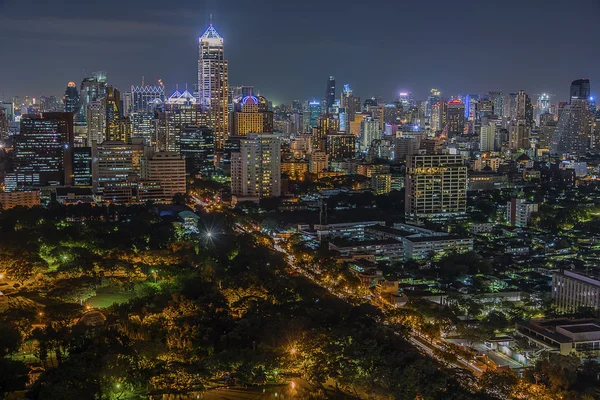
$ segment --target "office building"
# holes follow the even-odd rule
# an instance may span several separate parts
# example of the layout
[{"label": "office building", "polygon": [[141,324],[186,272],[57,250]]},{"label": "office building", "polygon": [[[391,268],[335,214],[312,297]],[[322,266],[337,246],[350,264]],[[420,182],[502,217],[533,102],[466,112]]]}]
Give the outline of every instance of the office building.
[{"label": "office building", "polygon": [[185,160],[179,153],[173,152],[152,152],[143,156],[141,162],[141,177],[144,181],[155,182],[159,183],[163,191],[164,196],[170,200],[175,194],[186,194],[186,164]]},{"label": "office building", "polygon": [[571,271],[565,271],[562,273],[554,273],[552,280],[552,298],[558,310],[565,312],[575,312],[581,307],[588,307],[597,310],[600,306],[600,281],[594,278]]},{"label": "office building", "polygon": [[73,149],[73,186],[92,186],[92,147],[77,147]]},{"label": "office building", "polygon": [[304,118],[303,118],[305,126],[305,132],[311,133],[312,129],[317,127],[319,118],[321,115],[321,103],[317,100],[312,100],[307,103],[306,108],[304,112]]},{"label": "office building", "polygon": [[528,126],[532,127],[534,126],[534,122],[533,107],[530,98],[524,90],[520,90],[517,94],[515,101],[516,101],[516,113],[515,120],[524,120]]},{"label": "office building", "polygon": [[564,154],[583,155],[591,146],[594,119],[594,115],[589,110],[588,100],[582,99],[572,98],[570,104],[565,105],[560,115],[558,123],[550,144],[551,153],[560,155]]},{"label": "office building", "polygon": [[[148,85],[144,86],[135,86],[131,85],[131,109],[127,111],[133,113],[154,111],[153,110],[158,106],[162,105],[165,100],[165,90],[163,85],[153,86]],[[127,107],[123,106],[126,110]]]},{"label": "office building", "polygon": [[141,144],[128,144],[122,141],[104,141],[102,144],[92,143],[92,184],[95,191],[101,193],[107,185],[112,184],[130,183],[139,179],[141,168],[141,158],[144,153],[145,147]]},{"label": "office building", "polygon": [[215,145],[216,149],[222,149],[227,138],[229,130],[228,90],[228,62],[224,56],[224,42],[222,37],[220,36],[211,23],[209,27],[199,39],[198,74],[198,103],[208,114],[208,126],[213,130],[215,137]]},{"label": "office building", "polygon": [[84,78],[80,86],[80,112],[77,121],[84,124],[86,122],[88,105],[92,102],[98,100],[106,96],[106,89],[107,77],[105,72],[94,72],[92,76]]},{"label": "office building", "polygon": [[572,81],[570,88],[570,101],[575,100],[589,100],[591,92],[590,80],[586,78],[576,80]]},{"label": "office building", "polygon": [[337,134],[340,130],[340,121],[337,115],[333,114],[326,114],[319,117],[317,123],[316,129],[313,129],[313,135],[312,142],[314,147],[320,150],[325,150],[327,141],[326,136],[332,134]]},{"label": "office building", "polygon": [[492,103],[494,116],[495,115],[502,118],[505,114],[505,97],[502,91],[490,91],[487,96]]},{"label": "office building", "polygon": [[465,119],[465,104],[460,101],[461,100],[456,99],[447,103],[447,107],[446,122],[448,129],[448,136],[450,137],[463,134],[464,133]]},{"label": "office building", "polygon": [[336,83],[335,78],[334,76],[330,76],[327,82],[327,86],[325,98],[326,102],[326,108],[325,113],[329,113],[335,102],[336,96]]},{"label": "office building", "polygon": [[151,138],[151,145],[157,151],[173,151],[178,152],[182,149],[180,141],[182,132],[186,127],[193,126],[209,126],[208,115],[204,111],[193,95],[187,91],[182,92],[176,91],[166,100],[162,109],[157,111],[156,118],[153,122],[154,126]]},{"label": "office building", "polygon": [[426,220],[439,220],[462,216],[466,213],[467,191],[467,168],[464,163],[463,157],[459,155],[414,155],[408,158],[405,182],[405,214],[407,222],[420,224]]},{"label": "office building", "polygon": [[345,109],[347,114],[349,123],[353,121],[356,114],[361,112],[362,108],[361,106],[360,97],[354,95],[350,85],[345,84],[342,92],[340,106]]},{"label": "office building", "polygon": [[21,118],[19,134],[14,136],[15,169],[16,174],[37,176],[41,185],[56,184],[71,184],[72,170],[72,154],[74,138],[73,113],[45,113],[41,115],[26,115]]},{"label": "office building", "polygon": [[280,156],[281,146],[279,136],[271,134],[260,134],[252,133],[239,140],[239,150],[231,152],[231,194],[239,199],[244,198],[256,199],[266,197],[279,197],[281,193],[281,171]]},{"label": "office building", "polygon": [[80,104],[79,93],[77,88],[75,82],[69,82],[65,92],[63,100],[64,108],[64,112],[69,112],[76,116],[80,111]]},{"label": "office building", "polygon": [[262,96],[256,96],[250,95],[234,100],[234,104],[232,136],[245,136],[249,133],[273,133],[273,112],[268,109],[268,100]]},{"label": "office building", "polygon": [[182,129],[180,140],[180,151],[186,161],[186,169],[191,175],[200,174],[202,175],[209,174],[214,171],[214,136],[212,130],[206,126],[188,125]]}]

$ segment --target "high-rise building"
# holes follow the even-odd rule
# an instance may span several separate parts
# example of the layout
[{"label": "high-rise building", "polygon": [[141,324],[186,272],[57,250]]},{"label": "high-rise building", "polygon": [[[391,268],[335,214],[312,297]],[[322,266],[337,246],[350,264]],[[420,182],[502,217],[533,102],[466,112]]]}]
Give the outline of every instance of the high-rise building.
[{"label": "high-rise building", "polygon": [[464,133],[465,120],[465,104],[460,101],[460,100],[456,99],[447,103],[446,123],[448,127],[448,136],[453,136],[460,135]]},{"label": "high-rise building", "polygon": [[432,109],[433,105],[440,102],[441,100],[441,92],[434,88],[430,90],[430,94],[428,97],[425,112],[425,117],[427,118],[431,118],[432,114]]},{"label": "high-rise building", "polygon": [[222,38],[211,24],[199,39],[198,74],[198,102],[208,114],[208,119],[209,127],[212,128],[215,136],[215,145],[216,149],[222,149],[229,133],[228,98],[228,62],[224,56],[224,42]]},{"label": "high-rise building", "polygon": [[576,80],[572,81],[570,88],[570,100],[589,100],[591,91],[590,80],[586,78]]},{"label": "high-rise building", "polygon": [[77,147],[73,149],[73,186],[92,186],[92,151],[91,147]]},{"label": "high-rise building", "polygon": [[26,115],[21,118],[20,134],[14,136],[15,172],[19,175],[35,175],[42,186],[50,183],[71,184],[72,172],[72,155],[74,138],[73,113],[45,113],[41,115]]},{"label": "high-rise building", "polygon": [[316,128],[318,125],[318,121],[321,114],[321,103],[317,100],[312,100],[308,102],[304,111],[304,116],[305,132],[310,133],[312,130],[312,128]]},{"label": "high-rise building", "polygon": [[106,96],[106,89],[107,77],[105,72],[94,72],[92,76],[84,78],[80,86],[80,111],[79,116],[77,119],[78,122],[86,122],[87,114],[87,107],[90,102],[98,100]]},{"label": "high-rise building", "polygon": [[507,99],[505,103],[505,116],[506,116],[511,120],[516,119],[517,117],[517,93],[509,93]]},{"label": "high-rise building", "polygon": [[165,90],[163,85],[155,86],[145,85],[147,86],[131,86],[131,97],[132,95],[131,113],[146,112],[152,112],[157,106],[161,106],[165,101]]},{"label": "high-rise building", "polygon": [[105,139],[112,141],[123,141],[127,143],[131,143],[132,133],[132,128],[130,119],[126,117],[123,117],[121,97],[120,91],[112,86],[106,87],[105,107],[106,121],[105,125],[106,131]]},{"label": "high-rise building", "polygon": [[326,112],[330,112],[330,108],[332,108],[335,102],[336,96],[336,83],[335,78],[334,76],[330,76],[327,82],[326,97],[325,96],[326,104]]},{"label": "high-rise building", "polygon": [[69,82],[65,92],[63,101],[64,105],[64,111],[72,113],[73,115],[77,115],[80,111],[80,106],[79,93],[76,86],[75,82]]},{"label": "high-rise building", "polygon": [[326,147],[325,149],[328,156],[333,160],[354,159],[356,155],[355,149],[356,143],[356,136],[349,134],[341,134],[336,133],[332,134],[326,134]]},{"label": "high-rise building", "polygon": [[550,103],[550,97],[548,94],[544,93],[540,95],[539,95],[537,100],[536,113],[536,125],[540,127],[540,117],[542,114],[549,113],[551,104]]},{"label": "high-rise building", "polygon": [[170,200],[175,194],[186,194],[186,161],[178,152],[147,152],[150,153],[143,156],[141,162],[141,178],[146,181],[157,182],[163,190],[163,196]]},{"label": "high-rise building", "polygon": [[420,224],[427,220],[440,220],[464,215],[466,211],[467,195],[467,168],[464,163],[463,157],[459,155],[414,155],[408,158],[405,182],[405,217],[408,222]]},{"label": "high-rise building", "polygon": [[326,136],[330,134],[337,134],[340,130],[340,121],[337,115],[331,114],[327,114],[319,117],[317,123],[317,128],[313,130],[313,146],[320,150],[325,150],[326,146]]},{"label": "high-rise building", "polygon": [[176,91],[165,101],[164,107],[157,114],[156,118],[153,122],[154,126],[151,138],[151,145],[157,151],[180,151],[180,143],[181,133],[187,126],[207,126],[209,123],[207,116],[201,106],[193,95],[187,91],[182,92]]},{"label": "high-rise building", "polygon": [[91,147],[93,142],[101,143],[105,140],[106,130],[106,106],[104,97],[87,103],[86,119],[87,123],[87,146]]},{"label": "high-rise building", "polygon": [[239,198],[242,197],[260,198],[265,197],[279,197],[281,194],[281,162],[280,158],[281,146],[279,136],[271,134],[262,134],[250,133],[244,138],[240,139],[239,150],[231,153],[231,194]]},{"label": "high-rise building", "polygon": [[582,99],[572,98],[570,104],[565,105],[560,115],[559,121],[551,142],[550,149],[552,153],[561,155],[566,153],[577,155],[584,154],[591,146],[594,114],[589,111],[589,106],[587,100]]},{"label": "high-rise building", "polygon": [[493,121],[489,122],[486,117],[482,122],[480,134],[480,152],[491,152],[495,151],[496,126],[496,125]]},{"label": "high-rise building", "polygon": [[354,95],[350,85],[345,84],[342,92],[340,106],[345,109],[348,116],[348,121],[349,123],[353,121],[356,114],[361,112],[362,108],[361,106],[360,97]]},{"label": "high-rise building", "polygon": [[493,105],[493,113],[497,116],[502,118],[505,114],[505,107],[504,105],[505,101],[505,97],[502,91],[491,91],[488,93],[489,99]]},{"label": "high-rise building", "polygon": [[106,140],[100,144],[92,143],[92,184],[95,191],[101,193],[106,185],[121,184],[128,184],[139,179],[141,168],[141,159],[144,153],[147,148],[142,144],[128,144],[122,141],[110,141]]},{"label": "high-rise building", "polygon": [[382,138],[379,121],[371,117],[367,117],[362,119],[361,126],[360,149],[362,151],[367,151],[373,142],[374,140],[378,140]]},{"label": "high-rise building", "polygon": [[510,122],[509,131],[509,142],[508,146],[511,151],[517,151],[530,148],[530,140],[531,126],[527,124],[525,120],[520,119],[518,120],[514,120]]},{"label": "high-rise building", "polygon": [[208,174],[214,171],[214,136],[212,130],[208,127],[196,125],[188,125],[182,129],[180,140],[180,151],[186,160],[186,168],[189,174],[193,175],[198,174]]},{"label": "high-rise building", "polygon": [[234,110],[232,136],[245,136],[249,133],[273,133],[273,112],[268,110],[268,100],[262,96],[256,96],[250,95],[234,100]]},{"label": "high-rise building", "polygon": [[520,120],[524,120],[529,126],[533,126],[534,122],[533,107],[530,98],[524,90],[520,90],[516,97],[516,115],[515,119]]}]

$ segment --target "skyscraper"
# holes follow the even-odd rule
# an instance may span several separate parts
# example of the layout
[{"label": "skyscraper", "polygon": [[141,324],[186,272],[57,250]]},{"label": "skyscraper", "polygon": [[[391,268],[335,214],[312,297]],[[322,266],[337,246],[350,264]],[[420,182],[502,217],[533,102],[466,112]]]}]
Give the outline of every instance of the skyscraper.
[{"label": "skyscraper", "polygon": [[63,100],[64,108],[64,112],[69,112],[75,115],[79,113],[80,108],[79,93],[76,87],[75,82],[69,82],[65,92]]},{"label": "skyscraper", "polygon": [[550,110],[550,97],[548,94],[544,93],[540,95],[539,95],[537,100],[536,115],[536,125],[540,127],[540,117],[541,115],[549,112]]},{"label": "skyscraper", "polygon": [[133,113],[153,111],[156,106],[165,102],[165,93],[164,86],[153,86],[147,85],[145,86],[131,86],[132,102],[131,112]]},{"label": "skyscraper", "polygon": [[267,101],[263,96],[257,96],[250,95],[234,100],[234,112],[232,136],[245,136],[249,133],[273,133],[273,112],[268,110]]},{"label": "skyscraper", "polygon": [[231,194],[237,197],[249,197],[253,198],[272,197],[279,197],[281,194],[281,165],[280,156],[281,146],[279,136],[270,134],[260,134],[250,133],[244,138],[240,139],[239,150],[231,152]]},{"label": "skyscraper", "polygon": [[492,102],[493,106],[493,113],[499,117],[503,117],[505,114],[505,109],[504,102],[505,104],[505,99],[504,95],[502,91],[491,91],[487,94],[489,95],[489,100]]},{"label": "skyscraper", "polygon": [[215,137],[215,148],[222,149],[228,134],[228,62],[224,56],[224,42],[222,37],[220,36],[211,23],[199,40],[198,73],[198,103],[208,112],[208,121],[209,125],[213,130]]},{"label": "skyscraper", "polygon": [[21,122],[20,133],[14,137],[15,169],[18,175],[36,175],[35,181],[42,185],[46,185],[51,182],[58,182],[62,184],[71,184],[72,170],[72,154],[74,136],[73,113],[45,113],[41,115],[26,115],[22,117]]},{"label": "skyscraper", "polygon": [[550,145],[550,149],[552,153],[560,155],[568,153],[569,154],[580,155],[585,153],[591,146],[592,133],[593,115],[589,110],[589,106],[587,100],[572,98],[571,103],[564,107]]},{"label": "skyscraper", "polygon": [[447,103],[447,112],[446,121],[448,128],[448,135],[453,136],[460,135],[464,133],[465,118],[464,119],[465,111],[465,104],[460,101],[461,100],[456,99]]},{"label": "skyscraper", "polygon": [[408,157],[405,181],[405,215],[407,222],[420,224],[427,220],[439,220],[464,215],[466,211],[467,195],[467,168],[464,163],[462,156],[456,155],[415,155]]},{"label": "skyscraper", "polygon": [[572,81],[570,88],[570,99],[571,101],[575,99],[584,100],[589,100],[591,90],[590,85],[590,80],[586,78],[576,80]]},{"label": "skyscraper", "polygon": [[334,106],[336,95],[335,97],[336,91],[336,83],[335,78],[334,76],[330,76],[327,83],[326,96],[325,98],[326,102],[326,108],[327,106],[326,113],[330,112],[330,108]]},{"label": "skyscraper", "polygon": [[105,139],[111,141],[120,140],[128,143],[131,141],[132,129],[129,118],[123,117],[122,110],[122,105],[120,91],[112,86],[108,86],[106,89],[105,105],[106,123],[106,134]]},{"label": "skyscraper", "polygon": [[480,152],[491,152],[495,151],[496,124],[492,121],[488,121],[487,118],[483,118],[480,135]]},{"label": "skyscraper", "polygon": [[520,120],[524,120],[529,126],[533,126],[534,122],[533,109],[530,97],[527,94],[524,90],[520,90],[516,97],[516,114],[515,119]]},{"label": "skyscraper", "polygon": [[105,72],[94,72],[92,76],[84,78],[80,86],[80,112],[77,121],[82,122],[86,122],[87,114],[87,107],[90,102],[98,100],[106,95],[106,89],[107,77]]}]

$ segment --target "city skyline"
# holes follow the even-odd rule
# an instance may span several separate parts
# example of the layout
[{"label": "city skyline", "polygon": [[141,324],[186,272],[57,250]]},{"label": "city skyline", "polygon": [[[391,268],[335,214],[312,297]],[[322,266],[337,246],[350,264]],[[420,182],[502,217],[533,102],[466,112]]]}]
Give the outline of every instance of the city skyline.
[{"label": "city skyline", "polygon": [[[515,91],[524,89],[531,94],[546,92],[554,93],[556,101],[568,98],[568,82],[583,77],[596,81],[600,55],[585,50],[593,48],[595,35],[588,34],[595,12],[578,15],[578,25],[570,24],[569,13],[575,13],[578,6],[564,10],[560,6],[535,1],[520,6],[518,15],[513,15],[511,3],[497,10],[477,3],[463,5],[473,12],[469,17],[441,2],[425,5],[383,3],[388,11],[372,19],[361,17],[362,7],[351,5],[342,8],[338,1],[305,10],[290,10],[290,5],[272,4],[217,3],[208,1],[199,6],[184,1],[181,8],[171,9],[150,0],[140,12],[139,4],[119,5],[119,18],[112,20],[95,17],[84,9],[73,9],[69,0],[60,5],[38,5],[34,11],[10,0],[0,4],[3,14],[0,35],[12,44],[12,57],[21,61],[21,68],[9,71],[7,64],[0,66],[0,74],[13,77],[0,85],[0,96],[6,99],[15,96],[61,95],[68,82],[80,80],[95,70],[107,70],[109,83],[122,90],[140,82],[143,76],[149,85],[161,78],[169,92],[186,84],[191,88],[195,82],[195,59],[197,55],[197,40],[209,24],[209,14],[213,12],[215,26],[224,38],[230,66],[230,85],[253,85],[275,103],[323,97],[328,76],[335,76],[339,87],[348,82],[362,98],[378,95],[390,100],[400,91],[412,91],[417,99],[425,99],[431,86],[440,89],[443,95],[462,93],[484,93],[490,90]],[[532,39],[537,32],[544,32],[549,22],[554,25],[552,41],[536,42]],[[578,0],[580,4],[600,13],[600,6],[592,0]],[[320,29],[306,29],[328,23],[332,26],[323,38]],[[576,62],[560,55],[578,53]],[[340,16],[330,23],[325,16],[330,14]],[[282,48],[286,50],[285,57],[278,58]],[[43,59],[53,60],[50,64],[38,62]],[[320,61],[313,64],[305,62],[312,59]]]}]

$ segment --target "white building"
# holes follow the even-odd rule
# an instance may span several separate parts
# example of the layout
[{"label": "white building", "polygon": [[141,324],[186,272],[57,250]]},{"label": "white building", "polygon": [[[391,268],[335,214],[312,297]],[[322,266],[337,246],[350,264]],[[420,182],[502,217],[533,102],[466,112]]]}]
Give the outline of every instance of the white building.
[{"label": "white building", "polygon": [[507,203],[506,218],[512,226],[523,227],[527,226],[532,213],[539,211],[539,205],[536,203],[532,203],[527,201],[523,199],[516,198],[512,198],[510,202]]},{"label": "white building", "polygon": [[600,308],[600,281],[571,271],[565,271],[561,274],[554,274],[552,280],[552,297],[555,304],[560,311],[571,312],[575,311],[580,307],[590,307],[596,309]]},{"label": "white building", "polygon": [[372,142],[375,140],[381,139],[380,121],[371,117],[367,117],[362,120],[361,125],[361,131],[360,150],[364,151],[368,150],[371,146]]},{"label": "white building", "polygon": [[240,151],[232,152],[231,161],[231,189],[232,195],[238,198],[251,198],[256,199],[264,197],[279,197],[281,194],[281,169],[280,152],[281,144],[278,135],[259,133],[261,134],[252,133],[240,140]]}]

